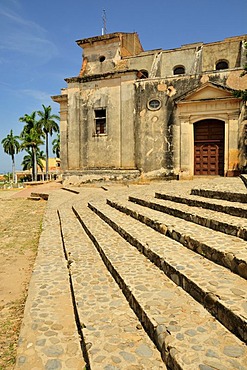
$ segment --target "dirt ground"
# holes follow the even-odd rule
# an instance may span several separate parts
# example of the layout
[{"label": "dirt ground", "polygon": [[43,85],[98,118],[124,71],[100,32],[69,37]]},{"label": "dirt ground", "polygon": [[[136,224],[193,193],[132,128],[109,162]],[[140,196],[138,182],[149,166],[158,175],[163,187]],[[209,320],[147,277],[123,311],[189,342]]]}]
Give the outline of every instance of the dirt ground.
[{"label": "dirt ground", "polygon": [[[47,186],[43,185],[34,189],[14,190],[0,190],[0,370],[9,370],[14,368],[16,349],[17,342],[24,311],[25,300],[27,295],[28,287],[37,251],[38,243],[42,225],[42,220],[46,205],[46,201],[42,200],[38,201],[28,200],[27,197],[32,191],[36,191],[46,192]],[[54,189],[58,187],[54,185]]]}]

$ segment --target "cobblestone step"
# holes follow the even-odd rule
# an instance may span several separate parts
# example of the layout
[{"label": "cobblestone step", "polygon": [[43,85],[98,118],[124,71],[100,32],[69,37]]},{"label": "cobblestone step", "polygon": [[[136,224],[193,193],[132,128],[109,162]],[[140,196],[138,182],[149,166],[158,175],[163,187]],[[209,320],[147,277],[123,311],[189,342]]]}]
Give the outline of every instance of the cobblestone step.
[{"label": "cobblestone step", "polygon": [[154,230],[148,228],[137,220],[131,220],[129,216],[123,215],[116,210],[111,208],[102,202],[93,203],[91,201],[88,206],[96,213],[127,241],[135,247],[148,258],[179,286],[180,286],[194,298],[199,302],[225,326],[242,340],[247,342],[247,308],[246,304],[247,298],[247,281],[220,266],[219,266],[188,249],[184,248],[181,244],[161,234]]},{"label": "cobblestone step", "polygon": [[[124,296],[106,268],[92,242],[81,227],[72,210],[67,207],[60,207],[59,213],[61,221],[63,238],[71,273],[72,282],[79,319],[82,328],[82,332],[86,349],[86,356],[89,368],[93,370],[104,369],[124,370],[125,369],[166,369],[159,352],[144,330],[138,319],[130,308]],[[87,208],[82,211],[84,216],[90,212]],[[93,216],[92,212],[88,217]]]},{"label": "cobblestone step", "polygon": [[197,188],[193,188],[191,191],[192,196],[193,195],[197,195],[203,197],[217,199],[225,200],[227,201],[234,202],[247,203],[247,195],[246,191],[241,193],[239,192],[234,192],[234,190],[228,191],[224,191],[208,189]]},{"label": "cobblestone step", "polygon": [[111,206],[146,224],[146,225],[175,240],[178,241],[186,247],[207,258],[212,261],[229,269],[233,272],[246,279],[247,279],[247,242],[239,238],[216,231],[204,227],[175,217],[168,214],[151,209],[126,200],[126,197],[119,197],[116,199],[112,198],[107,200],[107,203]]},{"label": "cobblestone step", "polygon": [[36,198],[34,197],[40,198],[47,201],[49,197],[49,195],[50,194],[46,193],[32,192],[31,195],[31,197]]},{"label": "cobblestone step", "polygon": [[29,200],[38,201],[42,199],[39,197],[38,197],[31,196],[26,198]]},{"label": "cobblestone step", "polygon": [[[247,355],[246,345],[237,338],[223,326],[203,307],[172,281],[158,268],[95,214],[94,218],[91,211],[80,208],[80,204],[76,204],[74,210],[84,228],[97,248],[106,265],[123,291],[131,306],[154,342],[159,349],[166,364],[172,369],[192,370],[197,369],[203,370],[214,369],[247,369],[246,361]],[[152,230],[146,228],[146,237]],[[191,261],[191,268],[193,271],[193,261]],[[121,214],[121,218],[127,217]],[[131,224],[136,220],[130,220]],[[172,242],[169,238],[167,242]]]},{"label": "cobblestone step", "polygon": [[149,208],[162,212],[169,214],[176,217],[181,218],[187,221],[192,222],[205,227],[230,235],[236,236],[242,239],[247,240],[247,219],[234,216],[206,209],[189,206],[185,204],[177,204],[171,201],[159,199],[156,199],[152,196],[146,196],[145,199],[137,196],[130,196],[129,199],[130,201]]},{"label": "cobblestone step", "polygon": [[185,204],[190,206],[199,207],[212,210],[214,211],[221,212],[234,216],[245,218],[247,218],[247,204],[237,202],[233,204],[232,202],[228,201],[224,201],[221,199],[213,199],[205,198],[193,195],[182,196],[178,196],[170,193],[163,193],[155,192],[155,198],[159,199],[168,200],[173,202]]}]

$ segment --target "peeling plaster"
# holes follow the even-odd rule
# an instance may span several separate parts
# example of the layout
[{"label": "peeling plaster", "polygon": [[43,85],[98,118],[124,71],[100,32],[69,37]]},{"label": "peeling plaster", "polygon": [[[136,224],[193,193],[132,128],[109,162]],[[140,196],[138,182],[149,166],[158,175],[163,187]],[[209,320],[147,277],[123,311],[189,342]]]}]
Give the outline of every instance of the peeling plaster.
[{"label": "peeling plaster", "polygon": [[159,84],[158,83],[157,90],[163,92],[161,91],[166,92],[167,90],[167,85],[163,83]]},{"label": "peeling plaster", "polygon": [[175,95],[177,91],[174,87],[175,86],[169,85],[171,86],[168,86],[166,94],[170,97],[174,96]]},{"label": "peeling plaster", "polygon": [[140,117],[144,117],[146,113],[146,109],[142,109],[144,110],[140,111]]},{"label": "peeling plaster", "polygon": [[205,75],[203,76],[202,77],[200,80],[201,83],[203,84],[209,81],[209,76]]},{"label": "peeling plaster", "polygon": [[242,71],[234,71],[229,74],[229,75],[226,82],[229,87],[236,90],[242,90],[246,89],[247,81],[247,75],[241,77],[240,74],[241,76]]}]

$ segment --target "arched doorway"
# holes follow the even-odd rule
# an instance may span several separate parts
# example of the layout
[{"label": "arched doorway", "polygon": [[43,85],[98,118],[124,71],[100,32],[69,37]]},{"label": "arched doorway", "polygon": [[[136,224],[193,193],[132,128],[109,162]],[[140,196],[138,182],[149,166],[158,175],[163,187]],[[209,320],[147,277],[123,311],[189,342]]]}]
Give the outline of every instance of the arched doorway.
[{"label": "arched doorway", "polygon": [[225,126],[224,122],[219,120],[211,119],[207,119],[195,123],[194,126],[194,175],[217,175],[224,176],[224,148]]}]

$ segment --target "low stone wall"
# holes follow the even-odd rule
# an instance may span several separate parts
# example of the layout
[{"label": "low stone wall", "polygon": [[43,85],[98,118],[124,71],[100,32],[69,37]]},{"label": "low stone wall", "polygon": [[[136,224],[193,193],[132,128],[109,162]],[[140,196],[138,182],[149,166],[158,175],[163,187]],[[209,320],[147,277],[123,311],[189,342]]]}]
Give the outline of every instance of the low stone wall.
[{"label": "low stone wall", "polygon": [[94,170],[74,171],[65,171],[63,175],[63,185],[66,186],[70,185],[77,186],[88,183],[115,181],[122,181],[133,180],[137,179],[140,175],[139,170],[134,170],[108,169],[104,170],[103,168],[98,170]]},{"label": "low stone wall", "polygon": [[144,173],[138,170],[108,169],[92,169],[94,170],[72,171],[65,171],[63,174],[63,186],[78,186],[89,183],[106,182],[124,182],[128,181],[143,182],[159,180],[178,180],[178,176],[175,174],[171,174],[166,171],[155,171],[147,173]]}]

